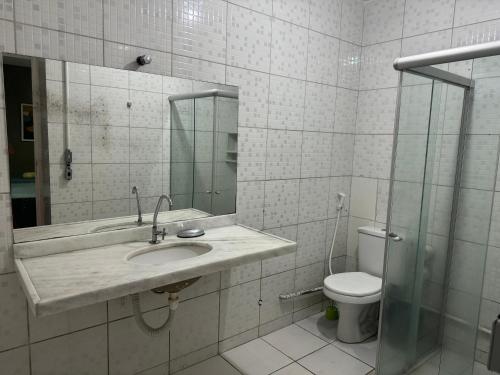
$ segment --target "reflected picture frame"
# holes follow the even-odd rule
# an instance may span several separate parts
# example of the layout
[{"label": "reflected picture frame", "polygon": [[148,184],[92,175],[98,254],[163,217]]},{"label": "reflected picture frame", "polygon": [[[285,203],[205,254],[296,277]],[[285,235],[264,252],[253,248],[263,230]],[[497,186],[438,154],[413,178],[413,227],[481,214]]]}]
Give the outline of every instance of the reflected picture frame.
[{"label": "reflected picture frame", "polygon": [[27,142],[34,142],[34,133],[33,110],[33,104],[21,103],[21,140]]}]

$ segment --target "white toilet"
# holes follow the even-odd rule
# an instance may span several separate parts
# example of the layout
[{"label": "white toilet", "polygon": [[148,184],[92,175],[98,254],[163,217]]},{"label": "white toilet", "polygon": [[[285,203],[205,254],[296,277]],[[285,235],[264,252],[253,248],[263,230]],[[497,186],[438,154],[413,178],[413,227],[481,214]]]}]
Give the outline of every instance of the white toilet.
[{"label": "white toilet", "polygon": [[361,342],[372,336],[377,332],[378,324],[379,307],[380,303],[384,257],[386,232],[382,229],[371,227],[359,227],[358,232],[358,267],[360,272],[348,272],[331,275],[324,279],[323,293],[335,302],[339,312],[339,320],[337,332],[337,337],[340,341],[348,343],[356,343]]}]

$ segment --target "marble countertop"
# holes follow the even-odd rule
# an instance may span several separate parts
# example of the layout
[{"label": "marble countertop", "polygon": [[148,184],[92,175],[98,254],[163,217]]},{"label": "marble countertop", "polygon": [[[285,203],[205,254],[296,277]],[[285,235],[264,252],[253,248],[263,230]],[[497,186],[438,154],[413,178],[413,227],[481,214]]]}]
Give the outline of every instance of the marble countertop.
[{"label": "marble countertop", "polygon": [[288,253],[295,251],[296,243],[266,233],[236,224],[208,228],[204,236],[192,239],[181,239],[174,236],[167,236],[162,244],[182,242],[200,242],[210,245],[213,249],[206,254],[161,265],[146,265],[134,263],[126,260],[129,254],[150,245],[144,240],[140,240],[24,258],[18,256],[15,262],[30,306],[35,316],[44,316],[151,289],[172,283],[216,272],[246,263]]},{"label": "marble countertop", "polygon": [[[137,215],[103,219],[69,223],[47,225],[27,228],[14,229],[14,242],[19,243],[43,240],[47,239],[81,235],[86,234],[100,232],[113,231],[113,227],[122,224],[134,224],[137,219]],[[208,217],[212,215],[205,212],[191,208],[183,209],[171,211],[163,211],[158,214],[158,223],[161,224],[172,222]],[[153,213],[143,214],[143,226],[150,226],[153,218]]]}]

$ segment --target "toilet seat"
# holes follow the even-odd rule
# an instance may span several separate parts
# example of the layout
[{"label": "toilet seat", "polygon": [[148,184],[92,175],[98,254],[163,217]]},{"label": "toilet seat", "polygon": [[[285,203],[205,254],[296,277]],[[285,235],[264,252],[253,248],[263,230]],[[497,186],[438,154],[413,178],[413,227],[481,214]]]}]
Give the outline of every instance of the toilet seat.
[{"label": "toilet seat", "polygon": [[324,294],[331,299],[338,302],[356,304],[367,304],[376,302],[380,300],[381,296],[382,279],[364,272],[347,272],[327,276],[324,281]]}]

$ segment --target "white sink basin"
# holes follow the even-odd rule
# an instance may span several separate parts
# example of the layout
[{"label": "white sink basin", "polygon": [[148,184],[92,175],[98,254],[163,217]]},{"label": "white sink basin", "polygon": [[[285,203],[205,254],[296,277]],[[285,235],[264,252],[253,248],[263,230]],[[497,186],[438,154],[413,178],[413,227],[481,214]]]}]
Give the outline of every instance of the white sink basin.
[{"label": "white sink basin", "polygon": [[212,246],[204,243],[193,242],[191,243],[184,242],[182,243],[172,243],[153,245],[147,247],[130,254],[126,257],[127,261],[139,264],[150,265],[160,265],[199,256],[207,253],[212,250]]}]

